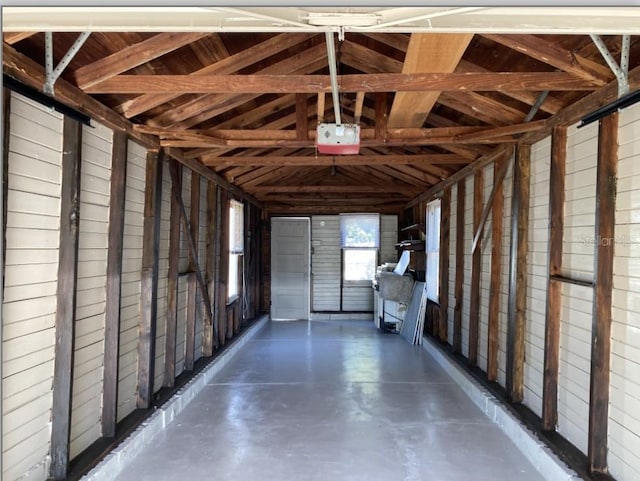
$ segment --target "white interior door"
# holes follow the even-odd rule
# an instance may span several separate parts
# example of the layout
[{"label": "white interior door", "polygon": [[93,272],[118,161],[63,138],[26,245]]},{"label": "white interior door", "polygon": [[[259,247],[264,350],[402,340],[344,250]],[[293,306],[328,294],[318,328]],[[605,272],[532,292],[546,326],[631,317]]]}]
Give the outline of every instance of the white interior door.
[{"label": "white interior door", "polygon": [[309,304],[310,294],[310,220],[306,218],[271,218],[271,318],[277,320],[308,319],[310,308]]}]

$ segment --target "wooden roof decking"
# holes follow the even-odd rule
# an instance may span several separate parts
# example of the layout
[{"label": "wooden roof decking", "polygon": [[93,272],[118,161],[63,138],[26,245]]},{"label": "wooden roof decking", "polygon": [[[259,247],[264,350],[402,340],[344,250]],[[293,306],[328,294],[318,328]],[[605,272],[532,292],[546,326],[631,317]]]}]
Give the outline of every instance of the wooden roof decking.
[{"label": "wooden roof decking", "polygon": [[[614,76],[588,35],[346,33],[343,41],[336,41],[342,122],[358,121],[362,128],[360,156],[320,156],[314,147],[317,121],[334,122],[325,35],[311,33],[93,32],[63,73],[62,78],[133,123],[137,132],[157,138],[161,146],[180,150],[182,157],[202,164],[263,203],[271,213],[315,213],[357,210],[361,211],[400,212],[409,201],[499,146],[513,144],[521,135],[544,128],[546,120],[568,106],[614,80]],[[5,46],[44,66],[45,50],[44,33],[4,33]],[[77,33],[54,33],[54,64],[58,63],[77,37]],[[629,70],[640,65],[640,41],[632,36]],[[612,54],[619,57],[621,36],[604,36],[604,40]],[[550,91],[539,109],[528,123],[527,116],[543,91]]]}]

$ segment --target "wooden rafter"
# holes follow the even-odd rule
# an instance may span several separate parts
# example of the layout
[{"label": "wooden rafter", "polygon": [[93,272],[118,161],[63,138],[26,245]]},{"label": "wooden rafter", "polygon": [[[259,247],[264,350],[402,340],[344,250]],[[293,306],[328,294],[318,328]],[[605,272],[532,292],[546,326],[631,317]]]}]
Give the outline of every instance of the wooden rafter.
[{"label": "wooden rafter", "polygon": [[77,86],[84,90],[115,76],[191,43],[195,42],[209,33],[197,32],[180,33],[172,32],[170,33],[161,33],[105,57],[97,61],[84,65],[73,73]]},{"label": "wooden rafter", "polygon": [[607,67],[598,63],[575,54],[543,39],[533,35],[507,35],[485,34],[484,37],[508,47],[537,60],[584,79],[594,82],[597,86],[602,86],[612,80],[613,76]]},{"label": "wooden rafter", "polygon": [[[281,34],[273,38],[214,63],[192,73],[191,75],[209,75],[216,74],[220,75],[233,73],[267,58],[280,52],[309,38],[309,35],[297,34]],[[148,94],[139,97],[128,103],[124,109],[124,115],[128,118],[138,115],[160,105],[167,103],[177,97],[177,95],[169,94],[158,95]]]},{"label": "wooden rafter", "polygon": [[[429,72],[453,72],[465,51],[473,36],[472,34],[412,34],[407,50],[402,70],[403,74],[409,74]],[[391,127],[421,127],[438,99],[440,89],[435,88],[430,94],[418,93],[402,93],[395,96],[391,109],[388,122]]]}]

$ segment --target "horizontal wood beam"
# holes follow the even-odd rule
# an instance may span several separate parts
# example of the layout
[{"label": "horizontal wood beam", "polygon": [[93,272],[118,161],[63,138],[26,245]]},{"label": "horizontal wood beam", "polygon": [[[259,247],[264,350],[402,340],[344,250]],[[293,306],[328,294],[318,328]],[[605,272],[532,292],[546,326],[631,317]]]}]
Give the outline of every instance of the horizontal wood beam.
[{"label": "horizontal wood beam", "polygon": [[387,186],[345,185],[309,185],[305,186],[295,185],[287,186],[283,185],[271,186],[260,185],[253,188],[252,191],[254,194],[265,193],[350,193],[396,193],[399,187],[391,184]]},{"label": "horizontal wood beam", "polygon": [[[596,89],[598,84],[564,72],[533,72],[455,73],[385,74],[358,74],[341,76],[338,81],[338,87],[341,92],[400,92],[439,91],[579,91]],[[329,75],[210,75],[196,76],[174,75],[118,75],[83,90],[92,94],[134,94],[167,93],[174,95],[194,93],[308,93],[331,92],[331,83]]]},{"label": "horizontal wood beam", "polygon": [[349,155],[331,156],[327,155],[313,156],[233,156],[211,157],[203,159],[204,166],[264,166],[268,165],[289,166],[328,166],[367,165],[420,164],[469,164],[469,159],[453,154],[414,154],[410,155],[394,154],[387,155]]}]

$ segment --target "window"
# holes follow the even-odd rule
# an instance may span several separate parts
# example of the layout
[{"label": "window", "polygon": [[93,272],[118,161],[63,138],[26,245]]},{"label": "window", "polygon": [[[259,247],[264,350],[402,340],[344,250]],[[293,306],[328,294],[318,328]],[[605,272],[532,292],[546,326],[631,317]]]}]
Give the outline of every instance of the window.
[{"label": "window", "polygon": [[439,259],[441,202],[439,198],[427,204],[426,219],[426,238],[425,247],[427,259],[426,260],[426,289],[428,298],[435,302],[439,302]]},{"label": "window", "polygon": [[380,218],[378,214],[340,214],[340,226],[341,246],[343,250],[343,281],[347,283],[369,283],[374,278],[376,270],[378,250],[380,242]]},{"label": "window", "polygon": [[241,277],[240,261],[244,252],[244,213],[243,204],[231,199],[229,209],[229,257],[228,280],[228,301],[230,302],[234,300],[238,297]]}]

